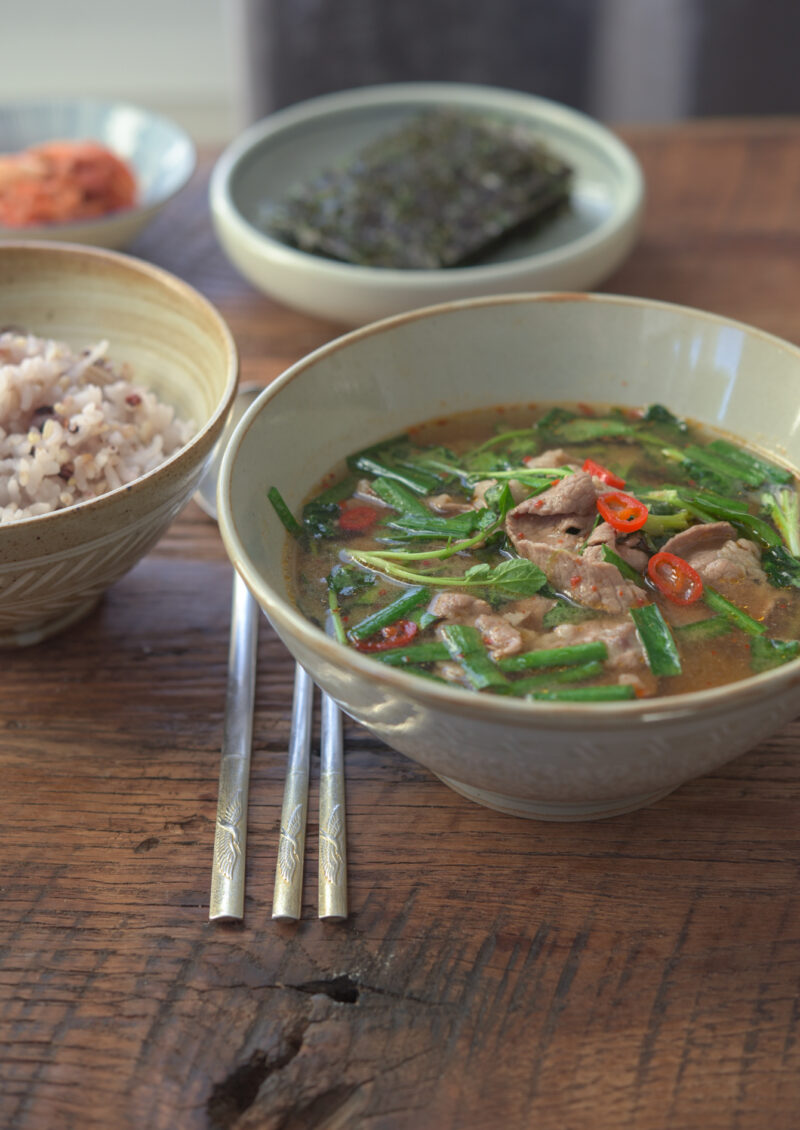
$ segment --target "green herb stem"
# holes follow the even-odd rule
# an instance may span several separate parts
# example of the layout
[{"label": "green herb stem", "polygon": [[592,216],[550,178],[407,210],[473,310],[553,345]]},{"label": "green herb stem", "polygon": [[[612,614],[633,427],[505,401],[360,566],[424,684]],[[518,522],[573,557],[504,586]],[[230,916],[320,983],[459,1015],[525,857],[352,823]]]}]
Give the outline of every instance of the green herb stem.
[{"label": "green herb stem", "polygon": [[[455,541],[440,549],[425,551],[382,550],[366,552],[354,551],[349,554],[355,560],[365,563],[368,567],[373,568],[371,561],[378,562],[377,568],[384,569],[382,562],[409,561],[444,560],[473,547],[490,537],[502,527],[502,523],[493,512],[489,521],[472,537]],[[484,510],[484,514],[491,513]]]}]

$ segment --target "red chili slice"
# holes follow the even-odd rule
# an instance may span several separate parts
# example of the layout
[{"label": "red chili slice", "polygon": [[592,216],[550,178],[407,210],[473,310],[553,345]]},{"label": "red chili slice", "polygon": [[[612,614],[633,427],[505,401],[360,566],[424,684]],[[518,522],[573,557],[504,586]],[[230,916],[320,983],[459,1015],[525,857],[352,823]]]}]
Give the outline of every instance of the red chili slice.
[{"label": "red chili slice", "polygon": [[403,646],[411,642],[417,634],[418,626],[416,622],[409,620],[401,619],[383,629],[368,640],[355,642],[355,646],[358,650],[368,652],[382,651],[397,647]]},{"label": "red chili slice", "polygon": [[681,605],[688,605],[700,599],[703,593],[703,582],[696,570],[683,559],[669,552],[660,551],[650,558],[647,569],[649,577],[657,589],[672,602]]},{"label": "red chili slice", "polygon": [[597,508],[604,520],[619,532],[628,533],[641,529],[648,517],[648,508],[641,502],[632,496],[620,491],[613,491],[601,495],[597,500]]},{"label": "red chili slice", "polygon": [[353,506],[342,506],[339,521],[340,528],[347,531],[354,532],[367,530],[373,526],[378,519],[378,512],[375,508],[365,505],[357,505]]},{"label": "red chili slice", "polygon": [[595,477],[600,479],[612,487],[621,488],[625,487],[625,480],[621,478],[604,466],[591,459],[587,458],[584,463],[582,469]]}]

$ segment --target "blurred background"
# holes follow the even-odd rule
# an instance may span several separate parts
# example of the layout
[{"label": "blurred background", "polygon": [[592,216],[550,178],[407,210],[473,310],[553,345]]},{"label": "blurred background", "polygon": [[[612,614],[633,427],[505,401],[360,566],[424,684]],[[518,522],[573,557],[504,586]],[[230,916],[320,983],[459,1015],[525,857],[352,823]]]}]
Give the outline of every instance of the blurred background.
[{"label": "blurred background", "polygon": [[800,22],[799,0],[135,0],[26,0],[7,22],[0,80],[0,100],[56,95],[83,95],[130,100],[175,118],[200,142],[222,142],[270,110],[325,92],[378,82],[434,79],[489,83],[523,90],[561,101],[610,123],[658,122],[698,116],[800,113],[800,72],[796,52]]}]

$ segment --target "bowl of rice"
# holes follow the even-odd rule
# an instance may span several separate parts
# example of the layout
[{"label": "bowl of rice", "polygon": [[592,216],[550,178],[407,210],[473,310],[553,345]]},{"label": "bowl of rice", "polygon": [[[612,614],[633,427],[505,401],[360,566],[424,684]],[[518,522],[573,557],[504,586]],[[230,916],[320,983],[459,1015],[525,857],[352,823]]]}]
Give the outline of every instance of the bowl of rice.
[{"label": "bowl of rice", "polygon": [[236,389],[238,369],[235,345],[226,324],[214,307],[191,287],[162,270],[117,252],[60,243],[19,241],[0,244],[0,647],[36,643],[70,626],[91,611],[105,591],[149,551],[196,488],[212,448],[222,429]]}]

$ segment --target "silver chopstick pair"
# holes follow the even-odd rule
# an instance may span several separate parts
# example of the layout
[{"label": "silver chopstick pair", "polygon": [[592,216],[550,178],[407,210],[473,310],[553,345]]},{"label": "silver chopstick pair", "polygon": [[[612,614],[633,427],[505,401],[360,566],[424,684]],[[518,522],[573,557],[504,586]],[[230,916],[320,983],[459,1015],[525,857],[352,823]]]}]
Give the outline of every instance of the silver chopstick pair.
[{"label": "silver chopstick pair", "polygon": [[[233,627],[229,657],[223,750],[219,771],[219,790],[208,920],[234,921],[244,919],[244,886],[247,833],[247,795],[250,783],[256,645],[258,641],[258,608],[241,578],[234,575]],[[295,670],[295,690],[284,799],[280,819],[280,835],[272,910],[272,919],[300,919],[303,899],[303,867],[311,756],[311,726],[315,688],[310,676],[297,662]],[[322,738],[320,752],[320,850],[319,913],[320,919],[347,919],[347,856],[345,814],[345,769],[339,706],[322,692]]]},{"label": "silver chopstick pair", "polygon": [[[296,664],[291,735],[282,810],[273,902],[272,919],[297,921],[301,916],[305,839],[310,771],[310,753],[314,684],[300,663]],[[338,705],[322,691],[319,799],[319,850],[318,915],[319,919],[340,920],[347,918],[346,838],[342,721]]]},{"label": "silver chopstick pair", "polygon": [[[237,573],[234,580],[228,679],[209,910],[209,920],[242,920],[244,911],[247,818],[258,625],[257,605]],[[297,663],[287,772],[283,803],[272,915],[273,919],[299,919],[301,915],[305,837],[310,769],[310,751],[314,685],[306,671]],[[341,920],[347,917],[346,840],[342,721],[338,706],[323,691],[320,788],[319,793],[319,918]]]}]

